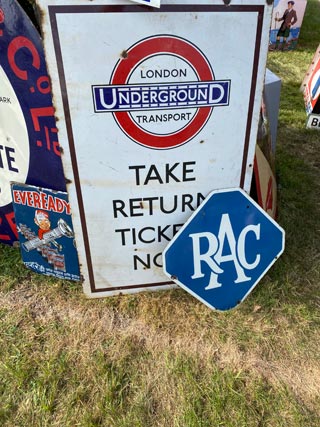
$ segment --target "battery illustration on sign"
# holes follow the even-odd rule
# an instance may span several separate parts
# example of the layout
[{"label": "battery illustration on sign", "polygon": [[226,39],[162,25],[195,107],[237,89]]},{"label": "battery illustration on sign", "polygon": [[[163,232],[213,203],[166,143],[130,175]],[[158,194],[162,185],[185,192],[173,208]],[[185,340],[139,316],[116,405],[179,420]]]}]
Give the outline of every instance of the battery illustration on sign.
[{"label": "battery illustration on sign", "polygon": [[[47,221],[49,226],[48,230],[44,233],[42,233],[42,238],[38,237],[34,238],[27,242],[23,243],[22,248],[28,252],[31,250],[36,249],[44,245],[51,243],[58,248],[59,252],[62,250],[62,246],[58,243],[57,244],[57,239],[63,236],[71,238],[74,237],[73,231],[65,221],[61,217],[58,221],[56,229],[50,230],[50,224],[49,217],[47,213],[42,211],[36,211],[36,217],[37,219],[42,216],[42,222]],[[38,221],[40,229],[43,230],[43,229]]]},{"label": "battery illustration on sign", "polygon": [[[95,113],[112,112],[116,121],[124,133],[137,143],[150,148],[159,149],[167,149],[179,146],[189,141],[199,132],[207,122],[212,112],[213,107],[229,105],[231,80],[215,80],[214,74],[206,57],[194,44],[180,37],[165,35],[157,35],[139,41],[123,53],[123,58],[118,61],[111,77],[109,85],[92,85],[94,108]],[[164,78],[170,82],[166,84],[162,83]],[[162,65],[159,69],[159,59]],[[166,128],[160,125],[166,123]]]}]

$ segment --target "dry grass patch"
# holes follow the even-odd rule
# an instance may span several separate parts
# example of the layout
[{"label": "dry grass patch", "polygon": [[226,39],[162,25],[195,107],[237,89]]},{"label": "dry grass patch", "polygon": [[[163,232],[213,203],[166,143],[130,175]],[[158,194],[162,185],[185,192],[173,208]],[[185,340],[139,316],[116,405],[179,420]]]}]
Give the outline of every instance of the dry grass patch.
[{"label": "dry grass patch", "polygon": [[[247,417],[255,400],[253,396],[261,389],[261,393],[278,395],[279,402],[286,398],[290,402],[291,416],[294,407],[298,417],[303,416],[296,407],[298,401],[311,413],[318,413],[319,379],[319,361],[316,357],[315,346],[301,346],[302,335],[292,328],[292,321],[279,312],[265,312],[262,307],[254,306],[250,314],[235,310],[229,314],[213,313],[180,291],[116,298],[106,301],[87,301],[77,292],[69,298],[59,292],[50,293],[46,287],[34,286],[26,283],[7,293],[1,293],[2,323],[13,331],[11,344],[3,353],[2,360],[16,360],[16,364],[1,364],[2,378],[21,389],[21,394],[16,401],[16,421],[27,420],[31,424],[44,417],[48,425],[107,425],[121,426],[135,418],[138,426],[147,416],[146,426],[168,426],[207,425],[204,420],[226,420],[224,404],[233,408],[227,418],[230,426],[243,414]],[[273,400],[260,408],[271,419],[283,410],[276,405],[275,413],[269,412],[268,405],[277,403]],[[306,321],[303,330],[310,337],[312,325]],[[254,426],[261,414],[258,410],[250,425]],[[237,405],[233,406],[237,400],[241,412],[235,416]],[[79,424],[73,424],[79,418]]]}]

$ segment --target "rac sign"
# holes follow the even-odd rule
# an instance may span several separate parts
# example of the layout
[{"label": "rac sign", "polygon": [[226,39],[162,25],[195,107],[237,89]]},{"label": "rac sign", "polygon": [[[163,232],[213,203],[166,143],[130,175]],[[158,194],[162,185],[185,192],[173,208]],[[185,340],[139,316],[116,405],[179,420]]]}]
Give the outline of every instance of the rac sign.
[{"label": "rac sign", "polygon": [[173,280],[197,298],[213,309],[226,310],[234,307],[238,304],[247,296],[284,250],[284,230],[266,213],[241,189],[215,191],[208,196],[182,228],[178,232],[164,251],[164,271]]}]

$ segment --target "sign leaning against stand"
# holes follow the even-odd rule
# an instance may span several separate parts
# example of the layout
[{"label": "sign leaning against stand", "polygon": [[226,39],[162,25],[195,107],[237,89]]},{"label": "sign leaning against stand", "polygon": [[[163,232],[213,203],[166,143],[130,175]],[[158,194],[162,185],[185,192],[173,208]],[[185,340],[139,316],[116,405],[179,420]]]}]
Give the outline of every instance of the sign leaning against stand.
[{"label": "sign leaning against stand", "polygon": [[222,1],[200,0],[162,1],[159,9],[146,7],[127,1],[103,0],[37,0],[43,19],[44,40],[48,66],[53,85],[56,113],[59,119],[59,139],[64,151],[63,161],[73,215],[73,221],[85,291],[88,296],[96,297],[154,289],[163,289],[174,286],[162,272],[162,251],[174,235],[212,190],[231,187],[240,187],[249,192],[251,183],[257,128],[267,53],[270,21],[272,7],[262,0],[234,1],[227,7]]}]

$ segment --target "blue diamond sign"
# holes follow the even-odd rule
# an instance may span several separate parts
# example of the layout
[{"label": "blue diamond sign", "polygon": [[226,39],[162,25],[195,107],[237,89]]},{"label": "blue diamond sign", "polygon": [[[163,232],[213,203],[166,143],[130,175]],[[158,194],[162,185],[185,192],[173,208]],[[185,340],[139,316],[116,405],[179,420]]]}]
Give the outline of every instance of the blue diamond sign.
[{"label": "blue diamond sign", "polygon": [[163,253],[164,272],[180,286],[211,308],[219,310],[229,310],[243,301],[282,253],[284,249],[284,230],[255,202],[241,189],[216,190],[210,194],[173,238]]}]

